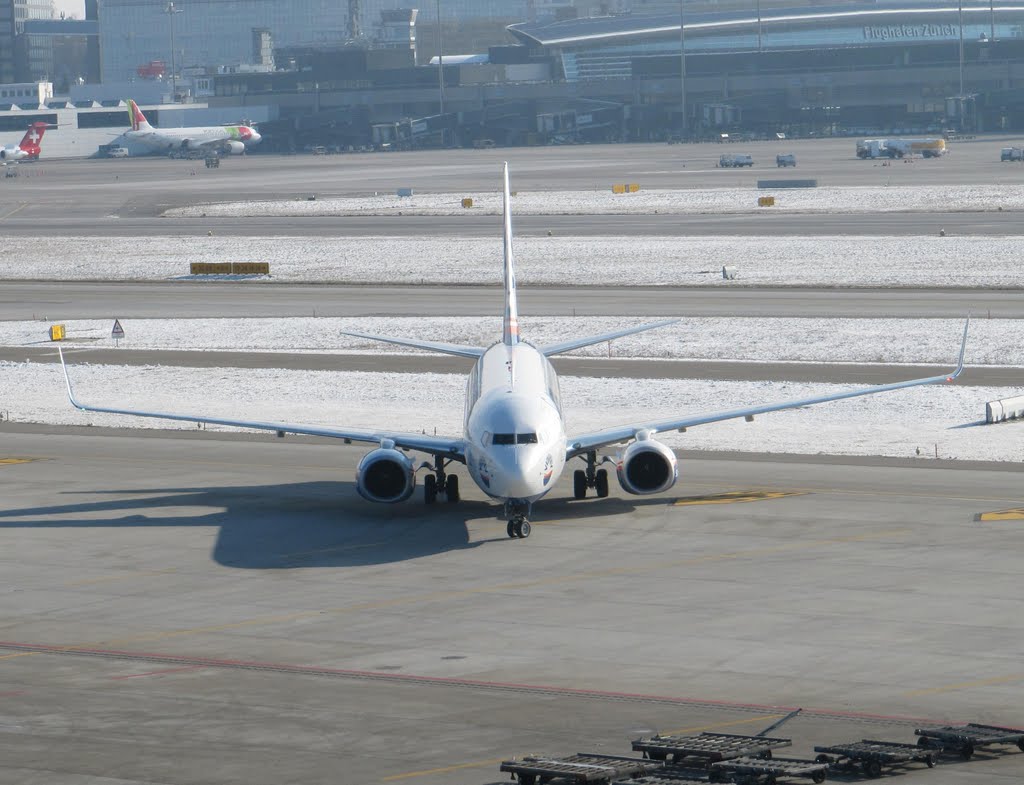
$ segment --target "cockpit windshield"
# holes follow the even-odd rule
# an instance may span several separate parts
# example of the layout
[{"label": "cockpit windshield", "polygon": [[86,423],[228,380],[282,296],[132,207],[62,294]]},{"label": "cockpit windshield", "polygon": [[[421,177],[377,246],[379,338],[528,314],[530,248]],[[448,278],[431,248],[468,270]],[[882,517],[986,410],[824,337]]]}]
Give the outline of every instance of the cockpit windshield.
[{"label": "cockpit windshield", "polygon": [[538,443],[538,436],[536,432],[512,434],[514,433],[494,433],[492,440],[493,445],[499,445],[534,444]]}]

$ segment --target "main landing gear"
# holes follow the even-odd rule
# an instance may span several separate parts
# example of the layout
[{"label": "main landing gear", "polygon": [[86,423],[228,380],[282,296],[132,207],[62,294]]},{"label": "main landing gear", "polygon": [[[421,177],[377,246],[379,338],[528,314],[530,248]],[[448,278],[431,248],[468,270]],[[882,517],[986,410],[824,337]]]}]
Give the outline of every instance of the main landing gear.
[{"label": "main landing gear", "polygon": [[[593,488],[599,498],[606,498],[609,494],[608,472],[604,469],[597,469],[598,462],[596,452],[591,451],[581,456],[587,465],[586,470],[575,470],[573,477],[574,499],[585,499],[588,488]],[[607,457],[600,462],[608,462]]]},{"label": "main landing gear", "polygon": [[507,501],[505,504],[505,515],[508,519],[507,532],[509,538],[520,538],[524,539],[530,536],[532,526],[528,519],[530,511],[529,505],[519,502]]},{"label": "main landing gear", "polygon": [[[452,461],[447,461],[440,456],[435,456],[432,474],[428,474],[424,479],[423,485],[424,493],[424,502],[429,505],[436,501],[439,494],[444,494],[448,503],[455,503],[460,500],[458,475],[446,474],[445,466]],[[429,464],[423,463],[423,467],[430,468]]]}]

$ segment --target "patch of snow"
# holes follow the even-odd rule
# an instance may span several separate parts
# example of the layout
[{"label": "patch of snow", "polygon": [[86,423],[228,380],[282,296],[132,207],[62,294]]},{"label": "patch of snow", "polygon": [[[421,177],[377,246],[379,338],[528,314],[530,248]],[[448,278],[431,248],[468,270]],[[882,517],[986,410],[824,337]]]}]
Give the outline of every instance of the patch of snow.
[{"label": "patch of snow", "polygon": [[[1019,261],[1023,237],[824,236],[806,237],[689,237],[683,238],[561,237],[518,237],[516,241],[517,277],[521,286],[578,285],[581,280],[604,286],[652,286],[1017,287],[1024,285]],[[497,225],[494,238],[294,237],[195,237],[155,236],[142,238],[90,237],[6,237],[0,247],[0,279],[134,281],[205,280],[205,276],[189,276],[189,262],[270,262],[272,276],[260,276],[253,281],[324,283],[500,285],[502,246]],[[738,267],[738,280],[724,281],[720,272],[725,265]]]},{"label": "patch of snow", "polygon": [[[961,319],[913,319],[684,317],[679,323],[613,341],[611,355],[617,358],[642,358],[779,362],[921,363],[954,365],[964,327]],[[486,347],[501,337],[501,319],[496,317],[337,318],[321,317],[230,319],[122,319],[126,337],[119,342],[125,348],[242,351],[274,351],[332,353],[423,353],[417,350],[341,335],[347,330]],[[966,362],[976,365],[1024,366],[1024,350],[1019,321],[1006,319],[977,319],[972,322]],[[549,317],[523,316],[520,320],[524,337],[539,346],[636,326],[646,321],[632,317]],[[111,346],[109,320],[68,320],[65,347]],[[0,322],[0,346],[29,346],[47,342],[48,322]],[[567,356],[608,357],[607,343],[576,351]]]},{"label": "patch of snow", "polygon": [[[604,191],[520,191],[513,198],[513,213],[518,215],[619,214],[660,214],[745,213],[762,211],[808,213],[849,213],[1014,210],[1024,209],[1024,189],[1011,185],[915,186],[778,189],[736,188],[720,189],[642,190],[634,193],[614,194],[610,186]],[[217,203],[174,208],[164,213],[169,217],[283,217],[381,215],[453,215],[471,212],[500,216],[502,208],[500,191],[453,193],[415,193],[410,197],[400,197],[393,193],[370,196],[325,197],[278,200]],[[758,196],[775,196],[774,207],[758,208]],[[462,208],[462,198],[472,198],[473,208]],[[764,179],[786,179],[777,176]]]}]

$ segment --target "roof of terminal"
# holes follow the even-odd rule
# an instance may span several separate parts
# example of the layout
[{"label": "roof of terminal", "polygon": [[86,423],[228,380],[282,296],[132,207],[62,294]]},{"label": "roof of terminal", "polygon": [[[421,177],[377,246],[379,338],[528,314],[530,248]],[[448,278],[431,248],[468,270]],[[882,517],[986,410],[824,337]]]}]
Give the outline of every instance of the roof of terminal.
[{"label": "roof of terminal", "polygon": [[[680,15],[671,13],[654,15],[623,14],[611,16],[589,17],[546,23],[522,23],[509,26],[508,30],[524,44],[531,45],[552,46],[592,42],[604,39],[643,37],[680,31]],[[920,14],[958,15],[957,4],[938,5],[932,2],[919,3],[904,2],[898,3],[857,4],[761,10],[761,25],[827,20],[859,22],[869,20],[876,24],[887,21],[907,23]],[[739,11],[687,14],[685,24],[686,30],[712,32],[757,22],[757,16],[749,9]],[[1024,5],[990,5],[988,0],[966,0],[962,5],[963,13],[1024,12]]]}]

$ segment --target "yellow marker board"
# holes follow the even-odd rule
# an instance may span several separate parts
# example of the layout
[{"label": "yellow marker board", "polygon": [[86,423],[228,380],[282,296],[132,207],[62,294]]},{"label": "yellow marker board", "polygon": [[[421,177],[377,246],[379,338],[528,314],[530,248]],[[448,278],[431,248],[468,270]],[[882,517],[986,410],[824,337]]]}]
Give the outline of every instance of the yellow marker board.
[{"label": "yellow marker board", "polygon": [[1015,508],[1006,510],[982,513],[978,517],[978,521],[992,521],[1015,520],[1024,520],[1024,508]]}]

